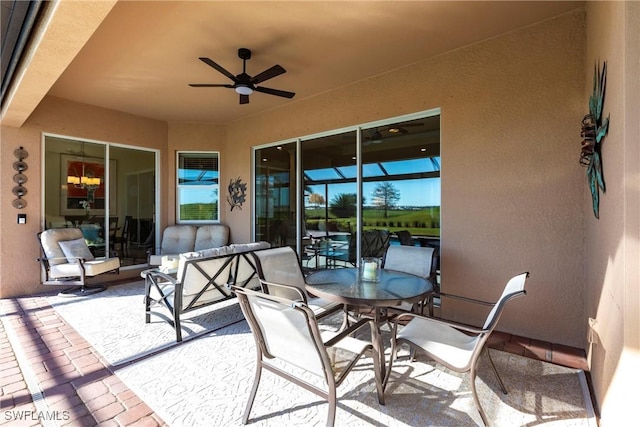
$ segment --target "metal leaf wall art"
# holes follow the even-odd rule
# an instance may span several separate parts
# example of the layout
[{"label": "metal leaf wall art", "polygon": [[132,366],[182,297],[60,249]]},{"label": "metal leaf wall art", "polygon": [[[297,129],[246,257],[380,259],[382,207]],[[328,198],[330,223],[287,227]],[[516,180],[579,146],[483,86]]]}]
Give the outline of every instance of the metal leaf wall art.
[{"label": "metal leaf wall art", "polygon": [[247,184],[242,182],[239,176],[236,180],[231,179],[228,188],[229,193],[227,197],[227,201],[231,208],[231,212],[236,207],[242,210],[242,206],[246,199],[246,194]]},{"label": "metal leaf wall art", "polygon": [[585,115],[582,121],[582,145],[580,157],[580,164],[587,168],[587,177],[592,197],[592,205],[595,217],[599,219],[599,207],[600,191],[605,192],[605,186],[602,169],[601,147],[603,138],[607,134],[609,122],[609,115],[602,121],[602,113],[605,93],[606,79],[606,63],[604,61],[602,71],[600,71],[599,64],[594,67],[593,92],[589,100],[589,114]]}]

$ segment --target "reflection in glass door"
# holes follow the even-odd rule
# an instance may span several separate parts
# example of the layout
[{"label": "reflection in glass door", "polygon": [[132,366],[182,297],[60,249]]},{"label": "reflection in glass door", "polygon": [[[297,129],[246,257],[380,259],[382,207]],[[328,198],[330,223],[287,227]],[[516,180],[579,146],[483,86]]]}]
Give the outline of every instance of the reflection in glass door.
[{"label": "reflection in glass door", "polygon": [[255,151],[255,230],[256,240],[270,242],[273,247],[289,246],[296,248],[297,215],[296,202],[296,143],[290,143],[264,148]]},{"label": "reflection in glass door", "polygon": [[413,115],[366,125],[351,131],[300,139],[301,176],[296,177],[296,151],[294,143],[255,150],[255,178],[256,240],[269,240],[275,246],[289,245],[297,249],[303,268],[311,269],[355,266],[361,256],[382,256],[388,245],[418,245],[440,248],[440,117],[437,110],[420,115]]},{"label": "reflection in glass door", "polygon": [[44,228],[81,227],[86,242],[95,256],[114,255],[120,257],[122,266],[145,264],[147,260],[147,251],[154,247],[156,152],[102,143],[45,136],[45,149]]},{"label": "reflection in glass door", "polygon": [[439,115],[409,121],[397,122],[362,130],[362,179],[363,183],[362,224],[364,230],[383,229],[390,232],[390,244],[398,244],[424,246],[436,245],[440,236],[440,141]]},{"label": "reflection in glass door", "polygon": [[122,192],[118,198],[117,214],[117,222],[113,221],[112,224],[117,224],[112,231],[113,240],[110,247],[118,253],[123,265],[134,264],[141,264],[147,262],[147,252],[155,248],[155,154],[152,152],[119,146],[112,146],[110,150],[110,157],[117,160],[119,166],[117,179],[118,187]]},{"label": "reflection in glass door", "polygon": [[301,141],[304,190],[304,225],[309,242],[305,246],[301,258],[304,267],[312,270],[336,266],[355,261],[356,253],[355,241],[352,237],[357,227],[357,199],[356,132],[352,131]]}]

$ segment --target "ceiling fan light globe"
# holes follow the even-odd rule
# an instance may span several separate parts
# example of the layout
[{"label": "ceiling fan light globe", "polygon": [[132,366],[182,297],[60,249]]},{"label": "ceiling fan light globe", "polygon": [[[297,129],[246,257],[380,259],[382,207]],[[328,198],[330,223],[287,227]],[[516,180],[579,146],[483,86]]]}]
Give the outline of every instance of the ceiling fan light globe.
[{"label": "ceiling fan light globe", "polygon": [[235,90],[238,94],[243,95],[250,95],[253,93],[253,89],[251,87],[244,85],[240,85],[235,88]]}]

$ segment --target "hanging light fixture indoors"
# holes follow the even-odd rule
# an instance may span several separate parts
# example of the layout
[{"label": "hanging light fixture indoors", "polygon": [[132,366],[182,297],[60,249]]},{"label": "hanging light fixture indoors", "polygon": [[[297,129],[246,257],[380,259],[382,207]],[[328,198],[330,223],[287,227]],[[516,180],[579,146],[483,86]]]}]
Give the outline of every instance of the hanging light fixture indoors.
[{"label": "hanging light fixture indoors", "polygon": [[82,144],[82,166],[80,175],[74,174],[67,175],[67,184],[71,184],[78,188],[82,188],[87,190],[87,197],[88,201],[93,201],[93,196],[95,192],[101,184],[101,178],[95,176],[95,172],[91,169],[86,167],[85,159],[84,142]]}]

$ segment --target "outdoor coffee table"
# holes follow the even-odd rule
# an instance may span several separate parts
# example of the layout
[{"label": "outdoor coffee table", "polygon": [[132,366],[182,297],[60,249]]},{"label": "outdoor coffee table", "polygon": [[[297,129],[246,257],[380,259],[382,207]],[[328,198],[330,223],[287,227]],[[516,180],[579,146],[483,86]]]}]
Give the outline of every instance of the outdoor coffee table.
[{"label": "outdoor coffee table", "polygon": [[369,282],[359,279],[358,268],[337,268],[339,269],[320,270],[309,275],[306,279],[306,290],[311,294],[336,302],[352,306],[372,308],[374,312],[372,320],[372,340],[380,359],[379,361],[383,382],[386,374],[384,348],[380,332],[380,327],[385,318],[385,308],[397,306],[402,302],[417,302],[423,300],[433,292],[433,284],[427,279],[406,273],[392,270],[380,269],[379,282]]}]

